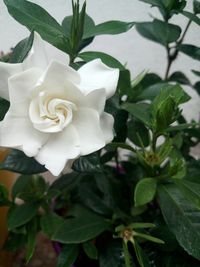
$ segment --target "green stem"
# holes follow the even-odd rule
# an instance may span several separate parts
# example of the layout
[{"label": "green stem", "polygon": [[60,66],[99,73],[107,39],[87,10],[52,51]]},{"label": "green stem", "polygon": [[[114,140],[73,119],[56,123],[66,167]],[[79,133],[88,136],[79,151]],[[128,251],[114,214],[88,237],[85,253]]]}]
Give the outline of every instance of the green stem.
[{"label": "green stem", "polygon": [[165,80],[167,80],[169,76],[170,71],[172,64],[175,60],[177,57],[179,53],[179,50],[177,49],[178,45],[182,44],[182,42],[183,42],[189,28],[192,22],[192,20],[189,20],[184,31],[182,36],[179,40],[179,41],[176,42],[176,46],[175,50],[171,55],[171,49],[173,49],[169,47],[169,46],[168,44],[166,48],[167,54],[167,58],[168,64],[167,62],[167,67],[165,75]]},{"label": "green stem", "polygon": [[127,242],[126,244],[123,240],[123,249],[125,260],[125,266],[127,267],[131,267],[131,263],[130,256],[128,249],[128,247]]}]

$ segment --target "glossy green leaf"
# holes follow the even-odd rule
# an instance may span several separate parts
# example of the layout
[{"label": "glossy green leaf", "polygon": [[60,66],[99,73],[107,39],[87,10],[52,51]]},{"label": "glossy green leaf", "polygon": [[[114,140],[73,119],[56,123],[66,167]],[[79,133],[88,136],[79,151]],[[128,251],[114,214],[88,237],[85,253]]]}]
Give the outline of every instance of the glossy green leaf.
[{"label": "glossy green leaf", "polygon": [[150,40],[161,44],[165,46],[166,46],[170,43],[177,41],[180,36],[181,32],[181,28],[178,26],[168,23],[156,19],[152,22],[147,22],[137,23],[136,26],[137,31],[144,37]]},{"label": "glossy green leaf", "polygon": [[12,53],[10,61],[12,63],[20,63],[24,61],[24,60],[27,56],[32,46],[33,42],[34,35],[33,32],[32,32],[29,37],[24,39],[17,44]]},{"label": "glossy green leaf", "polygon": [[150,106],[148,104],[140,103],[136,104],[130,103],[124,103],[122,106],[122,108],[129,112],[130,114],[136,118],[141,121],[146,125],[150,125],[151,124],[150,111]]},{"label": "glossy green leaf", "polygon": [[179,51],[180,51],[185,54],[193,58],[194,59],[199,61],[200,59],[200,47],[198,47],[193,45],[187,44],[184,44],[180,45],[177,47]]},{"label": "glossy green leaf", "polygon": [[136,23],[132,22],[114,21],[109,21],[102,23],[95,26],[90,29],[88,29],[86,33],[85,32],[83,38],[87,38],[99,35],[105,35],[109,34],[113,35],[122,33],[126,32],[131,29],[134,25]]},{"label": "glossy green leaf", "polygon": [[75,262],[77,257],[78,257],[79,248],[78,245],[72,244],[68,245],[66,245],[63,247],[61,252],[58,258],[58,261],[56,267],[71,267],[74,262]]},{"label": "glossy green leaf", "polygon": [[179,188],[185,197],[190,201],[199,209],[200,209],[200,184],[191,182],[186,180],[187,179],[183,179],[179,181],[176,181],[176,183]]},{"label": "glossy green leaf", "polygon": [[84,251],[89,258],[97,260],[98,256],[98,252],[95,246],[92,242],[88,241],[88,242],[83,243],[83,247]]},{"label": "glossy green leaf", "polygon": [[9,230],[13,230],[13,229],[21,226],[28,222],[36,215],[38,208],[38,204],[32,203],[25,203],[25,204],[13,206],[9,211],[8,216],[8,228]]},{"label": "glossy green leaf", "polygon": [[92,51],[88,51],[90,52],[84,52],[79,54],[78,57],[82,59],[86,62],[88,62],[98,58],[102,60],[103,63],[112,68],[117,68],[121,70],[125,70],[125,68],[118,60],[111,56],[102,52]]},{"label": "glossy green leaf", "polygon": [[52,239],[56,241],[58,241],[65,244],[77,243],[81,243],[92,239],[99,235],[109,227],[109,222],[107,222],[104,218],[93,213],[91,213],[87,212],[85,215],[85,213],[81,216],[74,218],[66,219],[64,223],[61,225],[53,235]]},{"label": "glossy green leaf", "polygon": [[181,84],[190,85],[190,82],[188,78],[181,72],[177,71],[178,72],[175,72],[172,74],[171,75],[169,78],[170,81],[174,81],[179,83]]},{"label": "glossy green leaf", "polygon": [[187,201],[176,186],[171,184],[172,185],[160,185],[158,190],[159,196],[159,202],[164,218],[170,229],[175,235],[179,243],[189,254],[198,259],[200,259],[200,249],[199,245],[200,241],[200,211],[195,208],[191,203]]},{"label": "glossy green leaf", "polygon": [[12,16],[20,23],[25,26],[31,31],[35,31],[39,33],[43,39],[50,43],[59,49],[64,51],[66,52],[68,51],[68,47],[67,40],[64,36],[63,34],[61,25],[45,10],[43,8],[36,4],[25,0],[4,0],[5,5],[6,5],[11,16]]},{"label": "glossy green leaf", "polygon": [[64,219],[56,214],[56,213],[51,212],[43,215],[40,220],[40,224],[41,226],[42,232],[50,238],[51,238],[64,221]]},{"label": "glossy green leaf", "polygon": [[27,241],[26,258],[26,263],[28,263],[31,259],[33,256],[35,250],[37,234],[38,230],[37,223],[37,219],[33,219],[27,226],[27,236],[28,234]]},{"label": "glossy green leaf", "polygon": [[136,206],[141,206],[146,204],[152,201],[156,193],[157,185],[157,181],[153,178],[145,178],[141,180],[137,183],[137,184],[135,188],[134,197],[134,201]]},{"label": "glossy green leaf", "polygon": [[4,170],[8,170],[14,172],[24,174],[35,174],[45,172],[47,171],[45,167],[39,164],[34,158],[28,157],[21,151],[13,149],[11,151],[5,159],[0,165],[0,169]]},{"label": "glossy green leaf", "polygon": [[89,154],[91,155],[81,157],[74,162],[73,167],[72,167],[74,171],[82,173],[91,173],[98,172],[98,173],[102,172],[102,169],[99,156],[98,153],[92,153],[94,154]]}]

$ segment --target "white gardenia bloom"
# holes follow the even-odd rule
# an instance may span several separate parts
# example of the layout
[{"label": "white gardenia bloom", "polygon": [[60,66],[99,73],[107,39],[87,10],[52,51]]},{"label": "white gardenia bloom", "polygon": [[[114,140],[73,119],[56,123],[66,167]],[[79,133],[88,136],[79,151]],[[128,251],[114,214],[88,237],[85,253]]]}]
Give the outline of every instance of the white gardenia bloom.
[{"label": "white gardenia bloom", "polygon": [[115,93],[119,76],[119,70],[110,68],[103,64],[100,59],[94,60],[86,64],[77,71],[71,68],[68,64],[68,56],[42,40],[40,36],[35,33],[33,45],[31,50],[23,63],[17,64],[0,63],[0,97],[7,99],[10,103],[10,107],[3,121],[0,122],[0,146],[7,147],[16,148],[23,151],[28,157],[34,157],[40,163],[44,165],[55,176],[59,175],[66,165],[66,164],[80,156],[89,154],[102,148],[113,139],[113,126],[114,120],[112,116],[104,111],[105,101]]}]

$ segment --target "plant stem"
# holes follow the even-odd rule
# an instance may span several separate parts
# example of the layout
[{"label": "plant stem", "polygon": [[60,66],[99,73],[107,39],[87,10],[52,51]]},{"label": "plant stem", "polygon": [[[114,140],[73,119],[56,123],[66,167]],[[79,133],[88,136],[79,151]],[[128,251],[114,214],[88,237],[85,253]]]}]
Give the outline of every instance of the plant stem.
[{"label": "plant stem", "polygon": [[128,249],[127,242],[126,244],[123,240],[123,249],[125,260],[125,266],[127,267],[131,267],[130,255]]},{"label": "plant stem", "polygon": [[165,80],[167,80],[169,75],[172,64],[177,57],[179,52],[178,48],[177,50],[178,45],[182,44],[183,41],[192,22],[192,20],[189,20],[184,31],[182,36],[179,40],[179,41],[176,42],[176,46],[175,50],[171,55],[170,51],[171,53],[171,49],[168,44],[166,48],[167,54],[167,58],[168,64],[167,62],[167,67],[165,75]]}]

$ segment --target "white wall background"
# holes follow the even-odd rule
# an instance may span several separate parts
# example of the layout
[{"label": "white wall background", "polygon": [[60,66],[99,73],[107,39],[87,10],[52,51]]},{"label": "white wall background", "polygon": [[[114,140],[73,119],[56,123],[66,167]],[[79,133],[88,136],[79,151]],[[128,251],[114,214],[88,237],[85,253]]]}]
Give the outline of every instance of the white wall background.
[{"label": "white wall background", "polygon": [[[117,58],[123,63],[127,63],[127,65],[131,70],[133,77],[145,69],[156,72],[162,76],[164,75],[166,67],[166,56],[164,48],[157,44],[142,38],[134,28],[127,33],[115,36],[101,36],[96,38],[93,44],[86,49],[91,50],[102,51],[110,54]],[[150,8],[150,6],[137,0],[87,0],[87,13],[98,23],[108,20],[139,21],[147,21],[151,19],[151,16],[159,17],[159,14],[155,8]],[[0,50],[7,51],[22,39],[28,36],[28,32],[25,27],[19,24],[11,17],[10,17],[2,0],[0,0]],[[61,22],[64,17],[71,14],[71,0],[31,0],[43,7],[60,22]],[[190,69],[195,69],[200,71],[200,62],[195,61],[184,55],[180,55],[172,68],[172,71],[179,70],[183,71],[194,82],[197,78],[191,73]],[[187,104],[184,112],[189,118],[199,118],[200,104],[199,98],[195,92],[189,88],[185,89],[193,96],[193,100],[188,104]],[[189,42],[200,46],[200,28],[193,23],[185,39],[185,43]],[[182,15],[174,17],[173,22],[179,23],[180,26],[184,28],[187,21]],[[192,10],[192,0],[188,0],[187,9]]]}]

